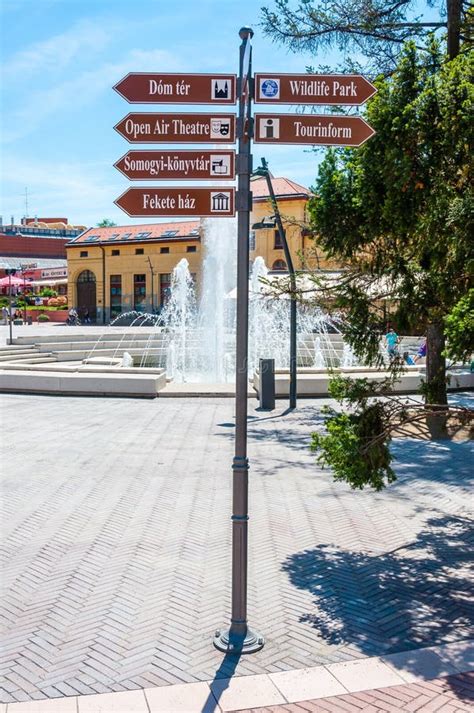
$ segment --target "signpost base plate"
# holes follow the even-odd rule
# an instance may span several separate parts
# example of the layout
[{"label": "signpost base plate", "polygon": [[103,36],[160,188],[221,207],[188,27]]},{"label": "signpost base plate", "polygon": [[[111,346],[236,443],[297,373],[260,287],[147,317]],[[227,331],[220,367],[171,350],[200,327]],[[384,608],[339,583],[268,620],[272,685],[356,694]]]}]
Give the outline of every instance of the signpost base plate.
[{"label": "signpost base plate", "polygon": [[262,649],[265,643],[264,637],[248,629],[245,636],[233,633],[230,629],[220,631],[216,631],[213,641],[214,646],[219,650],[227,654],[233,654],[237,655],[254,653]]}]

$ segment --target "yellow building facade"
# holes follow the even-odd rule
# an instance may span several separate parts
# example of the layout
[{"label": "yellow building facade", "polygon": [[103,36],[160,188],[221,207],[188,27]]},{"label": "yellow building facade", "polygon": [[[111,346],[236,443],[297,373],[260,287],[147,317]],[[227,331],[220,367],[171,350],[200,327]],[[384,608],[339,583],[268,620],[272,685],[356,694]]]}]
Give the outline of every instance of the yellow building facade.
[{"label": "yellow building facade", "polygon": [[[122,314],[134,310],[138,312],[159,312],[169,293],[172,271],[182,258],[186,258],[199,290],[202,260],[202,228],[200,220],[88,229],[67,245],[68,273],[68,305],[76,308],[83,319],[88,317],[98,323],[107,323]],[[315,252],[312,239],[308,236],[306,207],[311,194],[307,189],[285,178],[273,178],[272,181],[294,265],[299,270],[319,268],[331,270],[331,265]],[[250,225],[250,257],[252,262],[257,256],[263,257],[269,269],[276,272],[284,272],[286,268],[283,248],[276,227],[259,228],[258,224],[268,220],[272,213],[265,178],[252,179],[253,207]]]}]

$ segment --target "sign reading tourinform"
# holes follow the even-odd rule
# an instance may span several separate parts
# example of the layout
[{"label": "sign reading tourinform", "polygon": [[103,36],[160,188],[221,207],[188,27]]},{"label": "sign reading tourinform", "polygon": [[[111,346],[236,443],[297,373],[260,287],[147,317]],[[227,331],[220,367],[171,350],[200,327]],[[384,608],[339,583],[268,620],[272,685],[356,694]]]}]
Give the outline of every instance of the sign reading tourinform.
[{"label": "sign reading tourinform", "polygon": [[234,105],[236,101],[236,75],[202,74],[130,73],[114,86],[115,90],[130,103],[207,104],[223,104]]},{"label": "sign reading tourinform", "polygon": [[235,215],[235,189],[228,187],[198,188],[190,187],[172,188],[138,187],[128,189],[114,202],[131,217],[174,216],[202,216],[211,217],[222,216],[231,217]]},{"label": "sign reading tourinform", "polygon": [[319,105],[360,105],[364,103],[376,92],[376,88],[361,75],[339,75],[287,74],[255,73],[255,80],[256,94],[255,103],[269,103]]},{"label": "sign reading tourinform", "polygon": [[130,113],[115,126],[115,130],[131,143],[217,143],[230,144],[235,142],[235,114],[185,114],[177,115],[173,113]]},{"label": "sign reading tourinform", "polygon": [[199,151],[191,150],[131,150],[113,165],[131,180],[181,180],[185,179],[200,180],[233,180],[235,176],[235,152],[231,150],[220,150],[216,149]]},{"label": "sign reading tourinform", "polygon": [[337,115],[271,114],[255,114],[255,143],[305,144],[316,145],[351,146],[360,146],[376,132],[361,117]]}]

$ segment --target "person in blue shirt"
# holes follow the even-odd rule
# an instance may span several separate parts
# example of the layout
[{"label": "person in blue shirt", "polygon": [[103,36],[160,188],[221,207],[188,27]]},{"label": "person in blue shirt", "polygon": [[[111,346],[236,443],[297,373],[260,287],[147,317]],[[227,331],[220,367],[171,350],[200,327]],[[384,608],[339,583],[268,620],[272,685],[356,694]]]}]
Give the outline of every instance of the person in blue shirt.
[{"label": "person in blue shirt", "polygon": [[395,332],[393,328],[390,328],[388,332],[385,336],[386,345],[387,347],[387,351],[389,358],[393,359],[399,356],[398,350],[399,338]]}]

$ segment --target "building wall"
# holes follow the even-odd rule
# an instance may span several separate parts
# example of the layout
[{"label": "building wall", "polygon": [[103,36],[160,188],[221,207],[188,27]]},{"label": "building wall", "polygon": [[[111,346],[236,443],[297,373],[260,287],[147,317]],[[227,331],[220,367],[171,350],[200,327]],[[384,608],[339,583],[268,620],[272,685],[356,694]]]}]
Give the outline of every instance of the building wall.
[{"label": "building wall", "polygon": [[[325,257],[322,252],[315,249],[313,240],[305,234],[305,230],[301,227],[309,222],[306,212],[307,200],[300,197],[295,199],[278,199],[278,204],[290,251],[295,269],[299,270],[308,269],[334,269],[337,265]],[[254,201],[251,219],[251,235],[255,242],[255,250],[251,250],[251,261],[258,256],[263,257],[268,268],[272,269],[276,262],[285,260],[283,247],[275,247],[275,237],[276,227],[252,230],[252,225],[272,215],[273,211],[268,200]]]},{"label": "building wall", "polygon": [[[149,257],[153,268],[153,308],[158,308],[161,304],[160,286],[164,276],[169,275],[182,258],[188,259],[190,272],[196,274],[196,279],[199,280],[201,253],[200,238],[142,243],[137,242],[97,246],[85,244],[67,248],[68,256],[68,304],[79,308],[77,292],[77,281],[82,271],[89,269],[96,277],[97,321],[102,322],[105,309],[105,321],[111,319],[111,275],[121,275],[122,313],[134,309],[134,275],[145,275],[146,287],[146,295],[144,311],[151,312],[152,308],[151,291],[152,278]],[[105,291],[104,288],[104,254],[105,256]],[[195,252],[188,252],[188,247],[195,248]],[[143,254],[136,254],[137,249],[143,250]],[[169,250],[168,254],[162,252],[163,248]],[[111,254],[118,250],[120,255]],[[81,257],[81,253],[88,255]]]},{"label": "building wall", "polygon": [[32,237],[16,235],[8,235],[0,233],[0,254],[6,256],[28,257],[30,262],[36,257],[41,258],[45,258],[49,257],[58,259],[66,257],[66,251],[65,246],[69,239],[65,238]]}]

